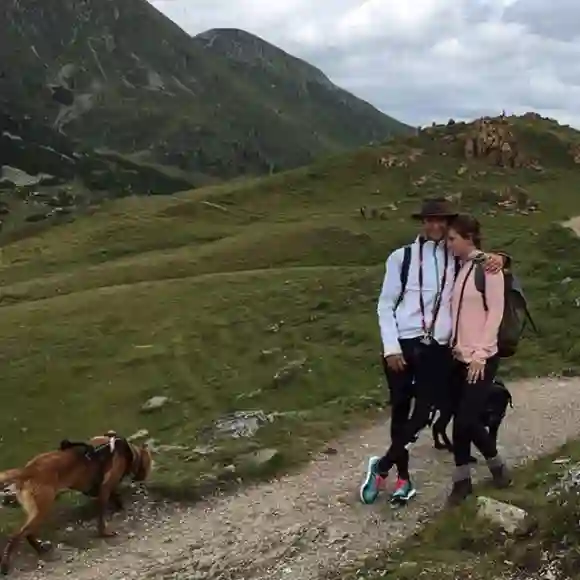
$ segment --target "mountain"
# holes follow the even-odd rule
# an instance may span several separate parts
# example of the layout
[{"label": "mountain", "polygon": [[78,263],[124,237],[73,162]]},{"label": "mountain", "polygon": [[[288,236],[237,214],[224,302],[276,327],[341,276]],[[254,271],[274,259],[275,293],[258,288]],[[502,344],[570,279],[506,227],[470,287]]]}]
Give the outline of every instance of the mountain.
[{"label": "mountain", "polygon": [[175,166],[190,173],[220,178],[272,172],[311,162],[315,157],[382,140],[394,134],[407,133],[412,130],[331,83],[320,71],[250,34],[235,30],[212,30],[193,38],[144,0],[9,0],[0,15],[0,26],[4,32],[0,45],[0,92],[6,101],[21,104],[34,120],[51,127],[90,148],[105,148],[143,162]]},{"label": "mountain", "polygon": [[206,52],[221,57],[227,64],[232,74],[236,74],[249,81],[254,89],[259,92],[264,102],[269,104],[275,113],[279,123],[285,123],[295,136],[296,141],[304,139],[311,151],[337,151],[346,147],[365,145],[372,141],[383,141],[387,135],[405,134],[411,132],[409,127],[381,113],[374,107],[332,83],[322,71],[251,34],[238,29],[213,29],[193,38]]}]

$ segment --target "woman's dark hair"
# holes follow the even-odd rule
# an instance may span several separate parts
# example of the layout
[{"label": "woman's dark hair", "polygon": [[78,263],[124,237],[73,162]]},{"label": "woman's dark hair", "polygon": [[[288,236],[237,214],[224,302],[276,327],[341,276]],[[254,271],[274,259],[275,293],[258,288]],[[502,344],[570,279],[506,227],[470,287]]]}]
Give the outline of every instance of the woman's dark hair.
[{"label": "woman's dark hair", "polygon": [[462,238],[471,240],[477,249],[481,249],[481,228],[480,223],[474,216],[467,214],[459,214],[450,221],[449,227],[454,229]]}]

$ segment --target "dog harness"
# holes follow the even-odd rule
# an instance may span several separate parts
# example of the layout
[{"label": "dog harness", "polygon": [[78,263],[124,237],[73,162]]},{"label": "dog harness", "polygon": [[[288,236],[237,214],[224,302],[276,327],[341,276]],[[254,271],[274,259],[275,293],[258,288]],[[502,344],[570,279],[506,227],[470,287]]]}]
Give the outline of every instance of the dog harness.
[{"label": "dog harness", "polygon": [[[130,444],[124,439],[111,432],[104,434],[108,438],[107,442],[96,446],[91,445],[85,442],[74,442],[64,439],[60,444],[60,450],[65,451],[71,449],[82,451],[83,457],[90,462],[96,463],[97,467],[97,471],[94,479],[89,489],[84,494],[90,497],[97,497],[103,482],[106,471],[120,443],[121,450],[125,453],[128,465],[123,477],[131,473],[133,462],[133,455]],[[127,449],[129,453],[129,458],[127,455]]]}]

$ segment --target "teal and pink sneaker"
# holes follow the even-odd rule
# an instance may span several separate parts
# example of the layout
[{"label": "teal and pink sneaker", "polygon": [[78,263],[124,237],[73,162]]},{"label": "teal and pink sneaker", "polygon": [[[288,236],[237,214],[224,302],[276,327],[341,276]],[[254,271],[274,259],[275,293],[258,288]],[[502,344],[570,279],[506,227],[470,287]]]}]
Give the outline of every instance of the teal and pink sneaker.
[{"label": "teal and pink sneaker", "polygon": [[395,489],[391,496],[391,503],[399,504],[403,504],[407,502],[417,494],[416,490],[410,480],[404,479],[399,478],[396,483]]},{"label": "teal and pink sneaker", "polygon": [[366,476],[360,488],[360,496],[361,502],[368,505],[374,503],[385,484],[385,478],[380,475],[378,471],[378,464],[380,460],[379,456],[374,456],[369,459]]}]

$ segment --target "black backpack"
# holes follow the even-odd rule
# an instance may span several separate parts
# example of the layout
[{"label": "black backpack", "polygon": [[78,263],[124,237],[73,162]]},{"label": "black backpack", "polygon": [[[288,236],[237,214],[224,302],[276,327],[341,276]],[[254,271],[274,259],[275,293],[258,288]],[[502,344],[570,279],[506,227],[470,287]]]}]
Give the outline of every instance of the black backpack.
[{"label": "black backpack", "polygon": [[[502,358],[509,358],[515,354],[527,322],[529,322],[533,330],[537,334],[538,330],[530,314],[521,284],[511,269],[504,269],[504,311],[498,334],[498,355]],[[477,290],[481,293],[484,307],[487,312],[488,308],[485,291],[486,279],[482,260],[475,258],[474,282]]]}]

